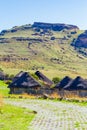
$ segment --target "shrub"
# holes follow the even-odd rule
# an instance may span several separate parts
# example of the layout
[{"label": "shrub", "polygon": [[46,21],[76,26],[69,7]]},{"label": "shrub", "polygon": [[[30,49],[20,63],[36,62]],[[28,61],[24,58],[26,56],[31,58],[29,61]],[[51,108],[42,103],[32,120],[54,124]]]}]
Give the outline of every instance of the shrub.
[{"label": "shrub", "polygon": [[3,70],[4,69],[0,68],[0,71],[3,72]]},{"label": "shrub", "polygon": [[56,84],[62,80],[58,77],[55,77],[51,80]]},{"label": "shrub", "polygon": [[8,76],[10,77],[8,78],[12,80],[14,77],[13,73],[12,75]]},{"label": "shrub", "polygon": [[8,85],[13,81],[9,80],[7,80],[6,79],[5,84],[9,84]]},{"label": "shrub", "polygon": [[14,77],[13,73],[12,75],[6,74],[5,79],[8,80],[12,80]]}]

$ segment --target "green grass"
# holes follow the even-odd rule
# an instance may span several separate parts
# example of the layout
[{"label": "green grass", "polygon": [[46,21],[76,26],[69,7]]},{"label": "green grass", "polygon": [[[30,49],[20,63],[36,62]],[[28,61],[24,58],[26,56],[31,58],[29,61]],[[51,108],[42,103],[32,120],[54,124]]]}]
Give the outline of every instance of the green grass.
[{"label": "green grass", "polygon": [[76,122],[75,124],[75,128],[79,128],[80,126],[80,122]]},{"label": "green grass", "polygon": [[4,81],[0,81],[0,93],[2,96],[6,96],[9,95],[9,88],[6,87],[9,85],[5,84],[5,82]]},{"label": "green grass", "polygon": [[[69,103],[71,104],[78,105],[82,107],[87,106],[87,100],[83,98],[85,100],[81,100],[80,98],[76,99],[67,99],[69,100],[64,99],[62,100],[58,99],[54,99],[53,102],[62,102],[66,104],[70,104]],[[49,100],[49,99],[48,98],[48,100]]]},{"label": "green grass", "polygon": [[9,105],[3,105],[1,109],[0,107],[0,130],[28,130],[29,125],[32,120],[35,116],[35,114],[31,111],[24,108],[21,108]]}]

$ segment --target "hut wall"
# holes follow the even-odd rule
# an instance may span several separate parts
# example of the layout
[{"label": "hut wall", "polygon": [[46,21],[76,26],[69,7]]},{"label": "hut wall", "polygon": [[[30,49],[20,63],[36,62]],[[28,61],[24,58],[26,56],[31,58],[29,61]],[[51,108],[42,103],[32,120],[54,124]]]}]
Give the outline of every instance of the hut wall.
[{"label": "hut wall", "polygon": [[53,92],[54,91],[50,89],[46,89],[42,88],[44,89],[39,90],[39,93],[44,94],[44,93],[48,94],[52,94]]},{"label": "hut wall", "polygon": [[80,97],[87,97],[87,90],[79,90],[78,92]]},{"label": "hut wall", "polygon": [[16,94],[28,93],[31,94],[36,94],[37,89],[36,91],[36,89],[26,88],[13,88],[15,89],[10,89],[10,92]]},{"label": "hut wall", "polygon": [[26,90],[23,88],[14,88],[12,93],[19,94],[25,93]]},{"label": "hut wall", "polygon": [[12,93],[19,94],[26,93],[30,94],[41,95],[45,93],[46,94],[52,94],[54,91],[50,89],[44,88],[37,88],[39,89],[35,88],[14,88],[10,89],[11,94]]},{"label": "hut wall", "polygon": [[73,91],[61,90],[62,91],[57,90],[57,91],[60,96],[60,97],[67,98],[78,96],[81,97],[87,97],[87,90],[77,90]]},{"label": "hut wall", "polygon": [[54,93],[55,92],[58,93],[59,96],[63,98],[67,98],[72,97],[78,95],[78,92],[76,91],[67,91],[62,89],[62,90],[55,89]]},{"label": "hut wall", "polygon": [[78,96],[78,91],[65,91],[64,89],[64,97],[67,98],[71,98],[77,96]]},{"label": "hut wall", "polygon": [[54,90],[45,88],[37,88],[39,89],[35,88],[12,88],[11,90],[10,88],[10,93],[20,94],[25,93],[38,95],[49,94],[49,95],[55,93],[56,93],[61,97],[66,98],[78,96],[81,97],[87,97],[87,90],[82,90],[72,91],[62,90],[60,91],[57,89]]},{"label": "hut wall", "polygon": [[27,93],[28,92],[30,94],[42,95],[45,94],[52,94],[53,92],[53,91],[49,89],[45,89],[41,88],[36,90],[34,89],[28,89]]}]

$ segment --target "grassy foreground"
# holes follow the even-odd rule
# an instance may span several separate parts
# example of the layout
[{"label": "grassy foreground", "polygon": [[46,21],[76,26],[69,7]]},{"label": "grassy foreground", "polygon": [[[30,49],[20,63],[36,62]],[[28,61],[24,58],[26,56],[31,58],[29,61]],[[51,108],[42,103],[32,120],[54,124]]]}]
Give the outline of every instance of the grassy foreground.
[{"label": "grassy foreground", "polygon": [[29,126],[30,121],[31,122],[35,115],[33,112],[34,111],[31,111],[25,108],[15,107],[15,106],[3,104],[3,98],[8,96],[9,94],[9,88],[7,88],[7,84],[4,83],[4,81],[0,81],[0,95],[3,95],[1,96],[0,97],[0,130],[27,130]]},{"label": "grassy foreground", "polygon": [[0,81],[0,95],[5,96],[9,95],[9,88],[6,86],[8,86],[4,81]]},{"label": "grassy foreground", "polygon": [[26,109],[13,106],[9,105],[2,105],[4,106],[0,107],[0,130],[27,130],[29,126],[30,121],[31,122],[35,115],[33,112]]}]

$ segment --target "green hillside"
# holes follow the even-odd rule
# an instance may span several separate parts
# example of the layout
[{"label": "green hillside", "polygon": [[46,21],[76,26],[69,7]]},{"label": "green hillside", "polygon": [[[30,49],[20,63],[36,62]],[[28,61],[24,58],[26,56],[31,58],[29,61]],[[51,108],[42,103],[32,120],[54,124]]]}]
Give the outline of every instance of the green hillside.
[{"label": "green hillside", "polygon": [[41,71],[49,77],[52,78],[56,76],[61,77],[65,77],[63,76],[68,75],[72,77],[79,75],[86,77],[87,77],[86,74],[87,69],[86,66],[87,61],[87,57],[77,52],[73,46],[71,46],[71,41],[72,43],[73,39],[77,38],[79,34],[80,34],[85,31],[81,30],[77,29],[78,30],[73,29],[69,30],[67,29],[63,29],[60,31],[56,31],[49,29],[46,30],[37,28],[38,27],[32,27],[32,25],[25,25],[23,26],[19,26],[21,27],[16,26],[11,29],[2,31],[0,35],[0,68],[2,68],[6,73],[15,74],[21,70],[27,70],[25,71],[36,72],[34,71],[39,70]]}]

